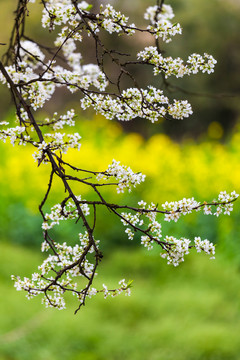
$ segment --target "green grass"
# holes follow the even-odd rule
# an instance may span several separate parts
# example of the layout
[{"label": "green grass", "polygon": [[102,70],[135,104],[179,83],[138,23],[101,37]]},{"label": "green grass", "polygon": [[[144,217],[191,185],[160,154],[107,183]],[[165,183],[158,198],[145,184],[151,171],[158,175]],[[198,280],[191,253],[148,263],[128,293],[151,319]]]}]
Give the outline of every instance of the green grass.
[{"label": "green grass", "polygon": [[27,275],[36,269],[37,264],[41,261],[41,255],[28,249],[2,243],[0,247],[0,289],[1,293],[0,308],[0,360],[57,360],[61,359],[68,360],[131,360],[238,360],[240,351],[239,335],[240,331],[240,274],[236,264],[229,262],[220,253],[215,261],[209,261],[207,257],[191,255],[181,267],[175,268],[167,266],[157,253],[150,253],[137,249],[119,250],[103,259],[99,274],[98,282],[114,285],[122,278],[135,279],[131,298],[123,296],[104,300],[100,295],[90,300],[85,307],[76,315],[72,315],[77,305],[74,298],[69,298],[67,310],[61,311],[43,308],[39,299],[27,300],[22,292],[16,292],[10,279],[11,274]]}]

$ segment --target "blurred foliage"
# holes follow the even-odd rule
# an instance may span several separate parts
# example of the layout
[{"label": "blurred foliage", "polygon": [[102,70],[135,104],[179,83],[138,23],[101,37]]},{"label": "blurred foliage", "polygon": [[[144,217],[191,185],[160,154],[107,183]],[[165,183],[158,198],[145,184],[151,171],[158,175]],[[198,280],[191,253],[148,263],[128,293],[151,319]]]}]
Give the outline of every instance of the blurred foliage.
[{"label": "blurred foliage", "polygon": [[[155,133],[163,132],[175,139],[192,138],[198,139],[206,135],[212,122],[217,122],[220,129],[219,138],[226,139],[232,132],[239,119],[239,109],[240,79],[239,72],[240,50],[239,42],[240,22],[240,0],[195,0],[190,2],[186,0],[170,0],[165,2],[171,4],[174,10],[176,22],[180,22],[183,27],[183,35],[175,37],[171,43],[164,46],[165,54],[186,58],[192,52],[202,53],[207,52],[214,55],[218,62],[215,73],[210,75],[202,74],[182,79],[170,79],[171,83],[179,86],[190,92],[214,95],[212,96],[195,96],[178,92],[171,93],[173,97],[187,98],[193,105],[194,114],[188,119],[184,121],[173,120],[169,121],[160,120],[155,126],[151,126],[141,119],[137,119],[127,123],[121,123],[125,130],[138,132],[147,138]],[[110,2],[121,11],[126,12],[135,23],[140,26],[145,26],[142,14],[147,6],[154,5],[155,1],[135,0],[131,2],[127,0],[117,1],[96,1],[92,1],[96,9],[99,2]],[[27,32],[32,38],[36,37],[40,43],[50,44],[56,35],[54,32],[50,34],[39,26],[41,11],[41,6],[37,1],[36,4],[29,4],[30,14],[27,23]],[[105,40],[110,47],[116,47],[120,50],[128,50],[133,53],[152,43],[143,33],[130,38],[111,36],[105,36]],[[14,16],[13,11],[17,1],[8,1],[0,0],[0,31],[1,35],[0,42],[8,42]],[[70,93],[58,92],[53,101],[48,104],[48,112],[56,111],[56,106],[60,111],[67,106],[68,101],[75,102],[76,108],[80,110],[79,102]],[[161,77],[152,77],[152,71],[146,67],[145,71],[139,67],[131,70],[144,86],[149,83],[150,77],[154,85],[161,86]],[[0,87],[0,96],[7,100],[2,102],[0,118],[3,119],[11,104],[11,100],[7,89]],[[94,49],[88,39],[81,45],[84,49],[85,62],[94,62]],[[225,96],[213,98],[219,94],[233,94],[233,97]],[[4,53],[6,46],[0,46],[0,56]],[[113,74],[115,69],[111,68]],[[110,62],[107,66],[112,66]]]},{"label": "blurred foliage", "polygon": [[0,247],[0,290],[3,295],[0,299],[0,360],[40,360],[47,359],[56,360],[60,358],[66,360],[176,360],[238,360],[240,351],[239,335],[240,329],[239,294],[240,282],[239,267],[218,255],[216,261],[210,261],[205,256],[191,254],[179,268],[169,267],[159,256],[158,252],[135,251],[123,250],[113,253],[102,261],[96,281],[99,284],[106,283],[113,286],[123,277],[134,279],[132,297],[121,296],[104,300],[102,295],[94,297],[76,316],[72,315],[76,307],[76,299],[70,296],[67,302],[67,310],[59,311],[52,309],[43,309],[39,299],[28,301],[22,292],[16,292],[9,280],[11,274],[19,274],[23,276],[34,271],[41,259],[41,255],[29,249],[2,243]]},{"label": "blurred foliage", "polygon": [[[75,165],[83,169],[98,170],[105,170],[113,158],[129,166],[135,171],[140,171],[147,175],[146,182],[134,189],[131,193],[119,194],[111,187],[102,190],[105,197],[110,202],[114,202],[136,206],[138,201],[142,199],[148,202],[152,201],[160,205],[166,201],[179,200],[184,197],[194,197],[199,201],[212,201],[222,189],[230,192],[235,190],[239,193],[240,173],[239,163],[240,151],[240,131],[236,130],[235,134],[227,145],[220,144],[214,139],[219,131],[218,127],[213,126],[210,131],[208,141],[196,143],[192,141],[186,141],[181,144],[172,141],[168,136],[161,134],[156,134],[146,141],[137,133],[124,134],[119,124],[107,120],[102,117],[97,116],[92,120],[77,119],[77,128],[82,138],[82,145],[80,151],[69,151],[65,158]],[[32,147],[14,147],[10,144],[0,144],[2,159],[0,166],[0,237],[8,237],[8,241],[35,246],[40,244],[42,235],[41,230],[41,219],[38,213],[38,207],[46,191],[49,169],[48,165],[37,166],[32,157]],[[239,246],[239,237],[240,225],[238,215],[240,205],[238,200],[232,215],[216,217],[199,214],[192,214],[183,218],[177,223],[163,223],[163,234],[188,237],[192,238],[197,235],[206,237],[223,248],[226,253],[240,263],[239,251],[235,251]],[[111,251],[112,246],[135,246],[139,243],[127,240],[123,227],[117,218],[102,208],[98,210],[97,235],[102,241],[102,246],[105,252]],[[75,240],[80,229],[71,222],[65,223],[54,229],[54,234],[64,241]],[[64,190],[60,182],[55,182],[46,212],[50,211],[50,206],[62,200]],[[93,199],[95,195],[86,185],[76,184],[74,188],[76,194],[81,194],[83,198]]]}]

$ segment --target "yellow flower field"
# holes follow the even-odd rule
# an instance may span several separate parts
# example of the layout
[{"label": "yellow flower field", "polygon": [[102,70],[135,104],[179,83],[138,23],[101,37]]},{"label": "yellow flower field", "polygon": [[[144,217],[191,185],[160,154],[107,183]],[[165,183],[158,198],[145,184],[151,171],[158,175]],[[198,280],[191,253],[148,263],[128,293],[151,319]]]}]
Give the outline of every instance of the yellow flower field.
[{"label": "yellow flower field", "polygon": [[[201,201],[210,200],[223,190],[230,191],[235,190],[239,193],[240,175],[239,159],[240,155],[240,132],[236,132],[230,142],[226,145],[213,142],[202,142],[197,144],[189,141],[179,144],[173,141],[164,134],[156,134],[146,141],[137,133],[123,134],[120,125],[97,116],[93,121],[82,120],[78,127],[82,140],[82,145],[80,151],[70,150],[64,158],[73,164],[82,168],[94,170],[105,170],[113,158],[130,167],[135,171],[139,171],[147,175],[146,183],[141,185],[139,189],[134,190],[148,201],[153,201],[159,203],[172,200],[177,200],[183,197],[190,197],[194,196]],[[14,147],[10,144],[0,144],[2,159],[0,166],[0,187],[5,190],[1,193],[9,194],[13,197],[20,198],[32,211],[36,211],[37,205],[44,193],[47,185],[49,169],[48,165],[42,165],[38,167],[32,156],[34,149],[30,147]],[[56,196],[62,192],[61,184],[56,184],[55,191]],[[78,191],[84,195],[89,190],[82,188]]]}]

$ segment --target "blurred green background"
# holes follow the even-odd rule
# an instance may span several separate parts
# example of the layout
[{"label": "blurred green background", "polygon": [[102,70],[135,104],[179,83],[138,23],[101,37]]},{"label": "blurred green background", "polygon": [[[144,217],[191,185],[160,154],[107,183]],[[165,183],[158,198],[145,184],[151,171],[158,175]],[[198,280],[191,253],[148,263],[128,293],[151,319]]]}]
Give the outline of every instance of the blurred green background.
[{"label": "blurred green background", "polygon": [[[42,237],[38,206],[45,192],[48,173],[48,166],[37,167],[33,160],[31,148],[0,144],[0,184],[0,360],[39,360],[43,359],[90,360],[120,359],[143,360],[238,360],[240,351],[240,240],[239,201],[237,201],[232,215],[218,218],[196,214],[183,218],[176,224],[163,224],[163,234],[193,238],[199,235],[216,243],[216,260],[211,261],[206,257],[192,253],[180,267],[174,268],[168,266],[160,256],[157,248],[150,252],[141,248],[137,239],[133,242],[128,240],[120,223],[110,216],[106,225],[106,213],[98,213],[97,236],[101,241],[104,257],[99,269],[97,283],[113,286],[122,278],[134,279],[132,296],[104,300],[100,295],[88,301],[87,306],[74,316],[76,305],[74,298],[67,299],[67,310],[61,311],[43,308],[39,299],[28,301],[23,294],[16,292],[10,279],[11,274],[28,276],[35,271],[43,258],[39,250]],[[222,190],[239,192],[240,176],[239,158],[240,154],[239,99],[239,58],[240,0],[209,0],[179,1],[169,1],[175,10],[176,18],[183,26],[184,34],[167,46],[167,51],[175,56],[207,51],[218,59],[217,71],[211,76],[197,76],[175,83],[191,91],[198,91],[202,93],[230,93],[237,96],[219,98],[199,97],[177,94],[193,103],[194,114],[189,120],[164,122],[152,125],[138,119],[126,125],[107,120],[89,113],[79,115],[78,130],[82,138],[81,152],[70,152],[68,156],[75,165],[94,170],[104,170],[113,158],[147,175],[147,181],[130,194],[118,195],[108,189],[104,195],[111,201],[135,205],[141,199],[158,203],[194,196],[198,201],[211,200]],[[7,42],[13,17],[12,13],[18,1],[0,1],[0,42]],[[136,0],[132,2],[123,0],[115,5],[129,13],[139,25],[142,21],[139,16],[145,7],[152,5],[151,1]],[[4,87],[0,87],[1,105],[0,120],[14,120],[11,100]],[[71,224],[64,224],[54,230],[54,235],[62,241],[72,242],[77,232]],[[43,41],[49,41],[47,32],[38,32],[37,21],[40,7],[32,5],[33,18],[29,17],[31,32]],[[70,105],[60,96],[56,102],[48,104],[47,111],[51,113],[57,104],[59,112],[76,104],[69,96]],[[61,199],[62,191],[61,185],[56,182],[49,206]],[[93,196],[87,189],[80,187],[75,189],[84,198]],[[136,43],[136,49],[145,46],[145,39],[141,38]],[[147,72],[142,79],[147,81]]]}]

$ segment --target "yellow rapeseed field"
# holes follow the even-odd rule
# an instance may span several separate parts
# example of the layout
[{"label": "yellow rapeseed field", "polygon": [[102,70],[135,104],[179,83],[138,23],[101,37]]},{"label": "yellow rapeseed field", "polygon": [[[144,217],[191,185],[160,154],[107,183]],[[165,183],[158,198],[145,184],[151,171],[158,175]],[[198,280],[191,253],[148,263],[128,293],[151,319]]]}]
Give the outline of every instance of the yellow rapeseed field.
[{"label": "yellow rapeseed field", "polygon": [[[230,191],[235,190],[239,193],[240,175],[239,159],[240,155],[240,131],[237,131],[227,145],[212,141],[196,143],[192,141],[187,141],[180,144],[173,141],[164,134],[156,134],[146,141],[138,134],[134,133],[124,134],[119,124],[106,120],[101,117],[97,117],[91,121],[81,120],[77,128],[82,138],[82,145],[80,151],[71,150],[64,156],[66,160],[79,167],[92,170],[105,170],[113,158],[129,166],[135,171],[140,171],[147,175],[146,183],[140,186],[139,190],[133,190],[141,193],[141,198],[158,203],[194,196],[198,201],[210,200],[223,190]],[[33,211],[37,211],[37,205],[43,196],[47,186],[49,170],[49,165],[42,165],[38,167],[32,156],[34,149],[30,146],[13,146],[9,143],[0,145],[1,152],[0,175],[0,184],[2,191],[2,196],[9,196],[19,198]],[[61,183],[55,183],[54,193],[57,199],[63,190]],[[84,195],[88,192],[88,188],[80,188],[75,190]]]}]

